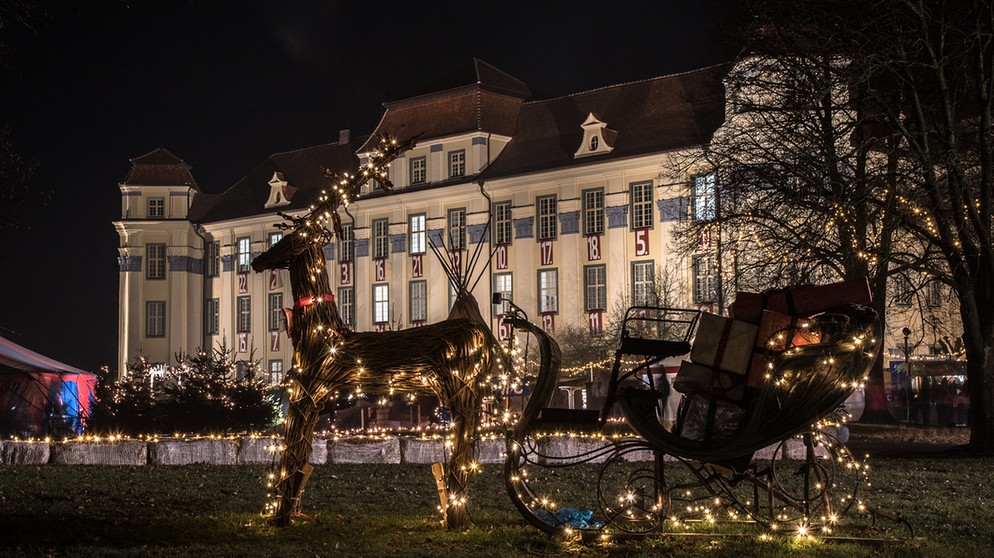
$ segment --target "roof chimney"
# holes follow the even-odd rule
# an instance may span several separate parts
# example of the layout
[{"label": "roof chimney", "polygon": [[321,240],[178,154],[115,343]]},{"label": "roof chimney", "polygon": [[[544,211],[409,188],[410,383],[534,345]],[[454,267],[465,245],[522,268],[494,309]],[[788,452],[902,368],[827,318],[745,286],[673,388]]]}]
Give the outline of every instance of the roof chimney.
[{"label": "roof chimney", "polygon": [[338,144],[343,145],[349,143],[350,139],[350,129],[343,129],[339,131],[339,137]]}]

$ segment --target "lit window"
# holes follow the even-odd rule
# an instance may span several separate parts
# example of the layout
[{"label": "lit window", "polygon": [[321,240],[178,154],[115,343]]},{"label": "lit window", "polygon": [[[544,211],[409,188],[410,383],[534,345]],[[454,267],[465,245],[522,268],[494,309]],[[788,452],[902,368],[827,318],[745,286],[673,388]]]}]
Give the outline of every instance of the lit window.
[{"label": "lit window", "polygon": [[583,190],[583,226],[585,235],[604,234],[604,216],[605,212],[604,203],[604,189]]},{"label": "lit window", "polygon": [[349,261],[353,261],[354,257],[354,235],[353,226],[350,224],[342,224],[342,238],[338,241],[339,249],[339,261],[344,262]]},{"label": "lit window", "polygon": [[269,360],[268,373],[269,377],[268,380],[270,384],[278,384],[282,383],[284,375],[284,364],[282,360]]},{"label": "lit window", "polygon": [[512,301],[513,287],[512,273],[495,273],[494,280],[493,292],[501,294],[502,300],[498,307],[500,309],[496,312],[500,314],[504,314],[508,312],[509,308],[507,301]]},{"label": "lit window", "polygon": [[495,244],[510,244],[512,239],[512,231],[511,202],[507,201],[494,204],[493,208],[494,216],[494,240]]},{"label": "lit window", "polygon": [[148,244],[146,248],[147,254],[147,260],[146,279],[164,279],[166,267],[166,244],[156,243],[154,244]]},{"label": "lit window", "polygon": [[412,281],[409,285],[409,313],[411,322],[423,322],[427,320],[427,285],[426,281]]},{"label": "lit window", "polygon": [[636,229],[651,228],[653,223],[653,210],[652,205],[653,197],[651,180],[644,182],[632,183],[630,186],[630,201],[632,220],[632,228]]},{"label": "lit window", "polygon": [[426,216],[424,213],[409,216],[410,254],[422,254],[426,252]]},{"label": "lit window", "polygon": [[537,197],[536,201],[538,226],[538,240],[542,240],[555,239],[557,235],[557,199],[555,195]]},{"label": "lit window", "polygon": [[415,184],[426,183],[426,157],[417,157],[410,159],[410,183]]},{"label": "lit window", "polygon": [[373,287],[373,322],[379,324],[385,323],[389,321],[389,284],[375,284]]},{"label": "lit window", "polygon": [[696,303],[709,302],[714,302],[717,298],[717,275],[715,271],[714,254],[707,253],[694,256],[692,259],[692,270],[694,290],[693,294]]},{"label": "lit window", "polygon": [[655,286],[654,261],[648,261],[632,262],[632,305],[637,306],[652,306],[656,304],[657,300]]},{"label": "lit window", "polygon": [[586,311],[597,310],[606,310],[606,265],[593,265],[584,267],[585,307]]},{"label": "lit window", "polygon": [[236,242],[237,270],[240,273],[244,273],[249,272],[251,261],[251,241],[249,237],[239,237]]},{"label": "lit window", "polygon": [[449,177],[460,177],[466,175],[466,168],[465,151],[462,150],[449,152]]},{"label": "lit window", "polygon": [[696,221],[710,221],[716,218],[716,207],[715,174],[707,174],[697,175],[693,177],[693,187],[692,198],[693,216]]},{"label": "lit window", "polygon": [[539,310],[540,313],[553,313],[558,311],[558,269],[548,269],[546,270],[540,270],[538,278]]},{"label": "lit window", "polygon": [[373,258],[386,258],[388,254],[389,240],[388,234],[389,226],[387,219],[373,219],[372,224],[373,250]]},{"label": "lit window", "polygon": [[146,301],[146,337],[165,337],[165,301]]},{"label": "lit window", "polygon": [[267,247],[271,248],[271,247],[279,242],[283,237],[283,232],[273,232],[268,234],[268,242]]},{"label": "lit window", "polygon": [[251,328],[251,296],[239,296],[237,299],[237,331],[240,333],[245,332],[249,332]]},{"label": "lit window", "polygon": [[464,207],[457,209],[452,209],[448,211],[448,245],[449,250],[461,250],[465,248],[466,228],[466,211]]},{"label": "lit window", "polygon": [[342,287],[338,289],[337,302],[341,319],[351,330],[355,328],[355,303],[354,287]]}]

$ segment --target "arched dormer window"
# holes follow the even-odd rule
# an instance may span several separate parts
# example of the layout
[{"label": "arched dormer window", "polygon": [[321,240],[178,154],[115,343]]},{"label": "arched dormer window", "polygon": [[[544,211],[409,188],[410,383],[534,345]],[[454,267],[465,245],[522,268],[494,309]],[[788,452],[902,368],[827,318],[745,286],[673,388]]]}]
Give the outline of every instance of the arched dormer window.
[{"label": "arched dormer window", "polygon": [[588,117],[581,125],[584,134],[583,139],[579,147],[574,156],[576,158],[609,153],[613,150],[617,132],[608,128],[606,124],[598,119],[593,113],[589,113]]},{"label": "arched dormer window", "polygon": [[288,205],[295,189],[289,185],[280,172],[274,172],[273,178],[269,181],[270,189],[269,197],[265,204],[264,208],[270,208]]}]

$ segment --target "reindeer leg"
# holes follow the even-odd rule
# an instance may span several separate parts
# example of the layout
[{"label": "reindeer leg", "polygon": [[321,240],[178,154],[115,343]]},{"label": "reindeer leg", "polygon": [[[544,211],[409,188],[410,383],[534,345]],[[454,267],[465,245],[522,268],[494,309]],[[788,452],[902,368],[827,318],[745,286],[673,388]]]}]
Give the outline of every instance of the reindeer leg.
[{"label": "reindeer leg", "polygon": [[285,527],[290,525],[292,515],[300,513],[300,500],[307,481],[313,468],[308,462],[312,451],[312,443],[313,433],[319,419],[320,407],[309,397],[305,396],[290,402],[285,423],[284,436],[284,448],[281,456],[280,475],[276,488],[277,492],[276,510],[268,522],[275,527]]},{"label": "reindeer leg", "polygon": [[444,520],[447,529],[456,530],[465,529],[468,516],[467,506],[469,474],[473,464],[475,444],[479,422],[479,402],[474,390],[464,390],[451,403],[453,422],[453,438],[452,452],[449,459],[446,478],[448,491],[448,504],[445,508]]}]

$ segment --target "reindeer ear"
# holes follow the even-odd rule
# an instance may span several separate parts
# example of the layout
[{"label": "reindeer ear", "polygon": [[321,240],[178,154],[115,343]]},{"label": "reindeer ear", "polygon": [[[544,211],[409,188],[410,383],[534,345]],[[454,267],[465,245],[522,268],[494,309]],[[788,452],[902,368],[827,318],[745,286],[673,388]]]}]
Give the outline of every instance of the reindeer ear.
[{"label": "reindeer ear", "polygon": [[286,329],[288,335],[292,336],[293,318],[293,310],[290,308],[283,308],[284,315],[285,319]]}]

